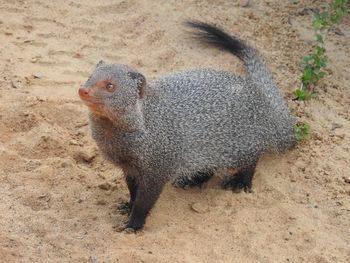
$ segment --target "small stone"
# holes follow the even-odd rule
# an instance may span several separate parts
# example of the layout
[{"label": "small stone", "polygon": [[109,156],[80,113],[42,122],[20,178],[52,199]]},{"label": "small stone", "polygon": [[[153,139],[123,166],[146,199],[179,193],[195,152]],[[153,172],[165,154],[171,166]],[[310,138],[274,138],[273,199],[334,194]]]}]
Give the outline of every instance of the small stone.
[{"label": "small stone", "polygon": [[19,88],[18,83],[19,82],[11,81],[11,87],[15,89]]},{"label": "small stone", "polygon": [[99,263],[98,259],[94,256],[90,256],[90,259],[91,263]]},{"label": "small stone", "polygon": [[335,138],[336,137],[340,139],[344,139],[345,135],[341,130],[336,130],[335,131],[334,130],[332,134]]},{"label": "small stone", "polygon": [[332,32],[335,33],[337,35],[341,36],[345,36],[345,34],[338,28],[334,28],[330,31],[334,31]]},{"label": "small stone", "polygon": [[295,166],[299,168],[298,169],[304,172],[306,168],[306,164],[305,161],[301,160],[297,160],[295,163]]},{"label": "small stone", "polygon": [[208,212],[208,207],[200,203],[194,203],[191,205],[191,209],[196,212],[202,214]]},{"label": "small stone", "polygon": [[102,205],[102,206],[107,204],[105,200],[98,200],[96,204],[98,205]]},{"label": "small stone", "polygon": [[313,135],[314,138],[319,141],[322,141],[323,139],[321,134],[317,132],[314,132]]},{"label": "small stone", "polygon": [[343,178],[344,182],[350,184],[350,178],[345,176],[343,176]]},{"label": "small stone", "polygon": [[72,145],[78,145],[78,142],[75,140],[73,139],[69,141],[69,144]]},{"label": "small stone", "polygon": [[75,58],[81,58],[82,56],[80,53],[76,53],[72,56]]},{"label": "small stone", "polygon": [[342,126],[344,125],[337,123],[332,123],[331,131],[332,129],[332,131],[336,129],[344,127]]},{"label": "small stone", "polygon": [[247,8],[251,6],[252,4],[252,0],[247,0],[245,1],[241,4],[243,8]]},{"label": "small stone", "polygon": [[81,149],[75,152],[74,157],[75,160],[79,162],[79,161],[83,161],[88,163],[92,162],[92,160],[96,157],[97,153],[97,152],[96,148],[92,147],[89,148]]},{"label": "small stone", "polygon": [[111,189],[111,185],[108,183],[105,183],[98,185],[99,188],[103,190],[110,190]]},{"label": "small stone", "polygon": [[111,187],[111,191],[119,190],[117,189],[119,188],[118,185],[113,185],[115,186]]},{"label": "small stone", "polygon": [[39,73],[36,73],[32,75],[34,79],[42,79],[43,77],[43,75]]},{"label": "small stone", "polygon": [[41,194],[37,197],[40,199],[45,199],[49,198],[47,193],[42,193],[44,194]]},{"label": "small stone", "polygon": [[39,58],[38,57],[35,57],[31,58],[30,62],[33,63],[34,63],[38,62]]},{"label": "small stone", "polygon": [[73,164],[72,163],[70,160],[63,160],[61,163],[61,167],[63,168],[72,167]]}]

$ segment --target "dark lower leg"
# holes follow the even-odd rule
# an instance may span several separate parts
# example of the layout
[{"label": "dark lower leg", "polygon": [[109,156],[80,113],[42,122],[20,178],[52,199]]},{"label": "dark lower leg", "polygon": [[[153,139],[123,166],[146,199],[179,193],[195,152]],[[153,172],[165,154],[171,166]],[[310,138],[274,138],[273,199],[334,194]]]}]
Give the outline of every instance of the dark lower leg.
[{"label": "dark lower leg", "polygon": [[146,218],[149,212],[152,208],[157,200],[163,188],[164,184],[163,182],[159,182],[150,179],[145,182],[140,182],[138,185],[136,197],[133,204],[129,220],[125,228],[131,228],[135,230],[141,229],[143,227]]},{"label": "dark lower leg", "polygon": [[252,180],[255,172],[256,164],[255,162],[255,164],[244,168],[239,170],[235,175],[226,177],[222,182],[221,184],[222,188],[236,192],[238,192],[242,189],[246,192],[250,192],[252,187]]},{"label": "dark lower leg", "polygon": [[197,186],[201,188],[203,184],[209,180],[214,174],[216,172],[212,171],[208,171],[206,172],[198,172],[193,175],[188,177],[186,176],[178,178],[172,183],[174,187],[184,188],[189,187]]},{"label": "dark lower leg", "polygon": [[130,198],[129,202],[123,202],[119,204],[117,209],[119,210],[121,214],[130,214],[133,204],[134,201],[136,197],[137,189],[137,183],[135,178],[131,176],[126,176],[126,180],[127,184],[129,190]]},{"label": "dark lower leg", "polygon": [[137,191],[137,183],[135,178],[127,175],[126,180],[130,195],[130,200],[129,202],[131,208],[136,197]]}]

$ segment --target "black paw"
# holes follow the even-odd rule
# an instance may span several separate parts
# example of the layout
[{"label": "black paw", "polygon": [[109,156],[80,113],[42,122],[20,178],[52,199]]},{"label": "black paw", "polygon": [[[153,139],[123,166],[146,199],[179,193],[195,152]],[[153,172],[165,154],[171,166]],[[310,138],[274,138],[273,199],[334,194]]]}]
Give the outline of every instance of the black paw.
[{"label": "black paw", "polygon": [[252,192],[251,187],[252,189],[252,182],[242,180],[241,178],[233,177],[228,177],[224,179],[221,184],[221,187],[226,190],[230,190],[236,193],[241,192],[239,191],[243,190],[246,192]]},{"label": "black paw", "polygon": [[118,210],[125,212],[122,214],[125,214],[128,210],[129,218],[120,222],[116,225],[112,227],[118,232],[132,233],[136,233],[138,231],[142,230],[143,227],[145,223],[145,219],[134,217],[130,213],[129,203],[125,202],[119,206]]},{"label": "black paw", "polygon": [[138,221],[133,221],[129,220],[127,221],[121,222],[117,225],[113,226],[114,230],[117,232],[131,233],[135,233],[141,231],[144,225],[144,222]]},{"label": "black paw", "polygon": [[129,203],[131,202],[120,202],[117,207],[117,211],[121,214],[124,215],[129,215],[131,212],[132,206],[133,205]]},{"label": "black paw", "polygon": [[128,223],[125,228],[124,231],[129,232],[135,232],[135,233],[143,229],[144,224],[138,223],[140,224],[136,223],[138,224],[132,224]]},{"label": "black paw", "polygon": [[143,227],[145,222],[143,220],[135,219],[130,218],[127,224],[125,225],[124,232],[128,232],[128,233],[132,232],[136,233],[138,231],[142,230]]},{"label": "black paw", "polygon": [[137,231],[132,228],[128,227],[126,222],[123,222],[125,223],[121,223],[119,226],[119,224],[115,226],[113,226],[113,227],[116,232],[131,233],[137,233],[135,232]]},{"label": "black paw", "polygon": [[193,175],[194,176],[188,177],[186,176],[177,178],[172,184],[174,187],[186,189],[186,188],[191,187],[197,186],[200,188],[201,188],[203,184],[207,182],[214,174],[214,172],[199,172]]},{"label": "black paw", "polygon": [[135,233],[138,231],[133,228],[127,226],[127,224],[125,224],[121,226],[115,226],[114,228],[116,232],[121,232],[129,234],[129,233],[133,234],[131,233]]}]

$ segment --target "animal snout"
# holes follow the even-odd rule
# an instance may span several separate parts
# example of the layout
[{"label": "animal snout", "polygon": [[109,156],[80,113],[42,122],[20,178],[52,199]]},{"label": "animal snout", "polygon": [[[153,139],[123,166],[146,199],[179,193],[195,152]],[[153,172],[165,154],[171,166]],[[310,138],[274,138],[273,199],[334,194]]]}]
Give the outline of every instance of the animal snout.
[{"label": "animal snout", "polygon": [[83,86],[82,85],[79,89],[79,93],[78,91],[80,97],[83,99],[89,97],[89,89]]}]

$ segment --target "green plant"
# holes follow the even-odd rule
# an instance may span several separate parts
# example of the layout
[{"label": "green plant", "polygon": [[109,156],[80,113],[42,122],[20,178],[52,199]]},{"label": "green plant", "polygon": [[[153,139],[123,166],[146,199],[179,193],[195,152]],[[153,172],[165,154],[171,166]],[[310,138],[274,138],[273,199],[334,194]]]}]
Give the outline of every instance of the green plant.
[{"label": "green plant", "polygon": [[347,6],[348,0],[334,0],[333,2],[322,7],[322,11],[314,12],[313,23],[312,22],[316,43],[312,52],[304,57],[302,64],[303,72],[301,78],[301,87],[297,88],[294,93],[297,100],[307,100],[318,95],[314,90],[314,89],[320,79],[322,79],[325,75],[324,69],[327,64],[326,50],[324,46],[326,36],[331,28],[336,24],[340,22],[343,17],[347,12]]},{"label": "green plant", "polygon": [[311,99],[312,98],[317,98],[318,95],[317,92],[310,92],[309,90],[301,88],[297,88],[294,92],[294,94],[298,100],[302,100],[302,101]]},{"label": "green plant", "polygon": [[311,133],[311,128],[309,124],[308,123],[298,122],[298,123],[294,125],[294,132],[295,136],[298,141],[304,140],[309,138]]}]

